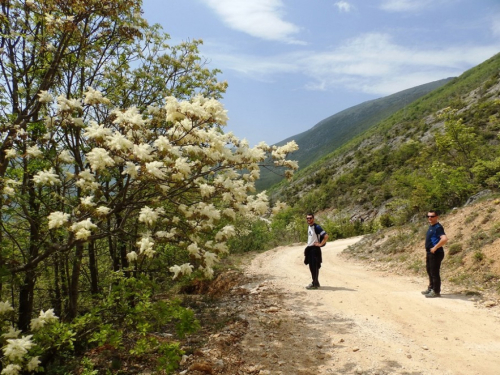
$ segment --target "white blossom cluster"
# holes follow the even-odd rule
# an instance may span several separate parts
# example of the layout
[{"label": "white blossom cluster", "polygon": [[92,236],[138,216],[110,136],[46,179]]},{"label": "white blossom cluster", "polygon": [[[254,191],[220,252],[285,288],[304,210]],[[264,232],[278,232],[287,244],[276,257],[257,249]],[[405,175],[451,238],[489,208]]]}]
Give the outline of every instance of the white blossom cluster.
[{"label": "white blossom cluster", "polygon": [[[26,335],[20,336],[22,330],[17,330],[11,325],[6,327],[6,332],[1,335],[3,343],[2,347],[4,366],[0,375],[18,375],[24,370],[31,372],[38,371],[41,363],[38,356],[30,356],[29,352],[36,344],[33,339],[33,335]],[[39,317],[31,321],[31,327],[32,331],[39,329],[46,324],[59,320],[54,314],[52,309],[45,312],[42,310]],[[8,301],[0,302],[0,319],[4,315],[9,313],[14,310]]]},{"label": "white blossom cluster", "polygon": [[[173,97],[166,97],[164,107],[149,107],[144,113],[135,107],[111,110],[109,118],[85,121],[79,117],[85,106],[110,106],[110,101],[97,90],[89,87],[82,98],[69,98],[44,91],[38,93],[38,101],[50,109],[46,118],[47,140],[52,139],[67,128],[76,128],[82,136],[85,149],[75,150],[70,143],[50,142],[57,145],[57,155],[51,164],[33,174],[33,181],[39,189],[45,189],[57,197],[60,192],[79,192],[76,200],[61,195],[59,200],[65,204],[47,215],[47,229],[60,231],[59,235],[67,234],[68,240],[88,241],[94,233],[99,233],[112,213],[123,213],[130,222],[136,221],[141,233],[135,242],[136,246],[127,256],[129,263],[134,264],[142,257],[153,257],[159,244],[166,242],[185,248],[207,276],[211,276],[219,255],[227,251],[226,241],[237,234],[234,226],[225,223],[233,221],[240,217],[257,217],[271,213],[266,192],[255,195],[255,181],[259,178],[261,165],[274,165],[284,167],[289,177],[298,167],[296,162],[288,160],[288,156],[298,148],[294,141],[280,147],[267,145],[263,143],[251,148],[246,140],[240,140],[231,133],[224,133],[221,128],[228,122],[227,112],[218,100],[198,96],[186,101],[179,101]],[[45,148],[44,144],[30,144],[22,158],[43,159]],[[190,263],[171,267],[173,278],[190,273],[195,269]],[[13,194],[15,181],[10,180],[3,183],[4,194]],[[6,150],[6,157],[13,159],[21,157],[16,150]],[[117,176],[124,178],[122,191],[115,183]],[[83,167],[73,168],[80,159]],[[147,191],[156,192],[146,198]],[[280,203],[272,212],[282,208]]]}]

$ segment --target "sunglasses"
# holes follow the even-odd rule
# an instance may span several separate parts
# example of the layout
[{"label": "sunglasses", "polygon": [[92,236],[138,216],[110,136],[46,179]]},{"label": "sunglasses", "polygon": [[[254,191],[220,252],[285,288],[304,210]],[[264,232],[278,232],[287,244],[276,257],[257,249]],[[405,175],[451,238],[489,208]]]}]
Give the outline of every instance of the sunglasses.
[{"label": "sunglasses", "polygon": [[425,217],[429,218],[433,218],[437,216],[438,215],[428,215]]},{"label": "sunglasses", "polygon": [[310,217],[307,217],[306,220],[312,220],[314,218]]}]

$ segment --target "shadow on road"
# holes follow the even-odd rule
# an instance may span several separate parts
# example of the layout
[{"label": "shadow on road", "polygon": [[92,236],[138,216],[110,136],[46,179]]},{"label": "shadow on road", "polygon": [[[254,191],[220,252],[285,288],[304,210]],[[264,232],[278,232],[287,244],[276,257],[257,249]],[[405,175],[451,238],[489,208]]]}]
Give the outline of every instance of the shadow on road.
[{"label": "shadow on road", "polygon": [[466,301],[470,301],[470,296],[469,296],[462,294],[441,294],[441,298],[452,299],[462,300]]},{"label": "shadow on road", "polygon": [[355,292],[358,290],[348,288],[340,287],[325,286],[321,286],[318,290],[338,291],[351,291]]}]

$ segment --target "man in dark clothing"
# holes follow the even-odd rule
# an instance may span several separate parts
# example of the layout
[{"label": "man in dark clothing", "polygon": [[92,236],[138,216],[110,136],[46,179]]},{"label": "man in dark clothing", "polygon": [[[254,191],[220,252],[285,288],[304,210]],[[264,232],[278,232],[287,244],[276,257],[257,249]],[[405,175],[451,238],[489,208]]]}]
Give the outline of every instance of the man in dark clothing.
[{"label": "man in dark clothing", "polygon": [[445,233],[442,225],[438,222],[439,216],[439,212],[434,210],[430,210],[427,215],[429,226],[426,236],[425,244],[426,252],[426,268],[429,278],[429,287],[424,291],[422,291],[426,298],[435,298],[441,296],[441,286],[440,269],[441,263],[444,257],[444,252],[443,245],[447,243],[448,239]]},{"label": "man in dark clothing", "polygon": [[304,252],[305,258],[304,263],[309,266],[312,278],[312,283],[305,288],[310,289],[318,289],[320,286],[318,278],[319,278],[319,271],[322,261],[322,255],[321,248],[326,242],[328,238],[328,234],[317,224],[314,223],[314,215],[309,213],[306,217],[308,225],[308,239],[307,246]]}]

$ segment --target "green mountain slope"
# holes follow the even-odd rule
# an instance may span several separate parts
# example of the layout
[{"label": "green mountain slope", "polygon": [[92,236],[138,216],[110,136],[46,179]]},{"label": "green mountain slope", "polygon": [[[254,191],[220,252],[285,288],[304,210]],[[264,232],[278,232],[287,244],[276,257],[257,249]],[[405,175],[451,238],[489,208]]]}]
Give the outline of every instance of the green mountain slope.
[{"label": "green mountain slope", "polygon": [[[300,168],[306,167],[323,156],[333,151],[353,138],[386,118],[393,113],[406,107],[417,99],[442,86],[453,79],[448,78],[415,87],[381,98],[365,102],[342,111],[321,121],[310,129],[304,132],[281,141],[276,145],[282,145],[294,139],[299,146],[299,150],[293,155],[293,159],[298,161]],[[263,169],[261,178],[257,183],[257,189],[263,190],[280,181],[283,177]]]},{"label": "green mountain slope", "polygon": [[465,203],[469,197],[485,189],[498,191],[500,182],[500,53],[386,118],[306,168],[300,170],[291,182],[282,182],[271,190],[272,198],[284,200],[299,211],[325,212],[329,218],[344,216],[350,220],[362,218],[364,222],[376,220],[383,225],[392,225],[411,220],[414,215],[424,212],[431,206],[445,211]]}]

